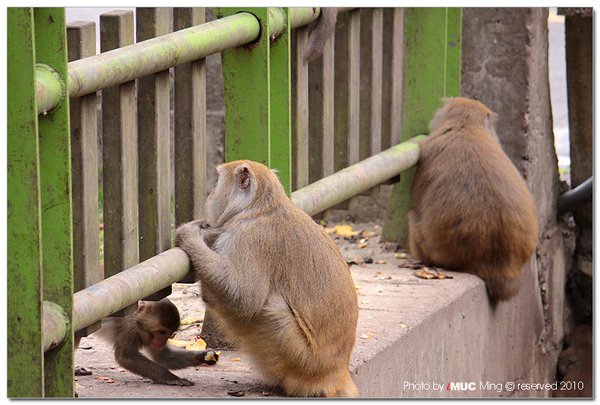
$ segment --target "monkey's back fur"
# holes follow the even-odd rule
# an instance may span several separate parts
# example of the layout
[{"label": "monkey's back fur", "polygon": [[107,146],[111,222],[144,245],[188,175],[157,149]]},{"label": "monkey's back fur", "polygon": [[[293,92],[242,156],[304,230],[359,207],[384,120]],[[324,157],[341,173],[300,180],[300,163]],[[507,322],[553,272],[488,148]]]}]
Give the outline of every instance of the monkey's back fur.
[{"label": "monkey's back fur", "polygon": [[533,253],[538,241],[538,226],[533,198],[520,174],[504,152],[496,138],[493,126],[494,114],[480,102],[464,98],[449,99],[436,114],[431,124],[431,134],[421,145],[420,159],[411,190],[413,208],[408,212],[410,249],[413,254],[425,264],[471,273],[480,276],[485,282],[491,300],[505,300],[517,294],[520,284],[521,268]]}]

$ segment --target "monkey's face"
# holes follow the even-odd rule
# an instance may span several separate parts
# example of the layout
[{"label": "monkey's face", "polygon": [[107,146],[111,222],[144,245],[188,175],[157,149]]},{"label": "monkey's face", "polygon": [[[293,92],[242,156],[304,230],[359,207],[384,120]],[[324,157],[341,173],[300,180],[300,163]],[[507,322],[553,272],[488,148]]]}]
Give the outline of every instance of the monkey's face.
[{"label": "monkey's face", "polygon": [[150,342],[150,346],[154,349],[158,350],[164,347],[169,339],[172,337],[175,331],[168,328],[162,327],[158,327],[152,331],[152,337]]},{"label": "monkey's face", "polygon": [[180,323],[180,317],[177,307],[169,300],[165,298],[157,302],[143,301],[138,301],[138,308],[134,314],[144,345],[157,350],[165,346],[168,340],[179,327]]}]

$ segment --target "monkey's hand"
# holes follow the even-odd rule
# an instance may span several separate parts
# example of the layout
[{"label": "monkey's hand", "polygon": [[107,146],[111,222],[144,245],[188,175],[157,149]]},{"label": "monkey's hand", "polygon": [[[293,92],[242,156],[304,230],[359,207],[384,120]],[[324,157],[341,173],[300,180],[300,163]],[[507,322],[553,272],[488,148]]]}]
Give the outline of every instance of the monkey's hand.
[{"label": "monkey's hand", "polygon": [[212,365],[216,364],[219,358],[219,354],[216,352],[212,350],[205,350],[195,353],[194,357],[197,362],[197,365],[203,364]]},{"label": "monkey's hand", "polygon": [[206,221],[197,220],[189,222],[182,225],[176,230],[175,245],[180,248],[189,253],[188,249],[200,246],[201,245],[206,246],[204,239],[203,231],[210,227]]}]

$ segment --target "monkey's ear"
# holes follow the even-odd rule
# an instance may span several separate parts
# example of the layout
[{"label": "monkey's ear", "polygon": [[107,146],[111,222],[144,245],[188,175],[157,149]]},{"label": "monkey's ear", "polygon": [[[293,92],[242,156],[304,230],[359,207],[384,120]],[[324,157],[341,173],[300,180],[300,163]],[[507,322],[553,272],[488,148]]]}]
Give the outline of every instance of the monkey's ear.
[{"label": "monkey's ear", "polygon": [[495,127],[496,123],[497,123],[498,115],[494,112],[490,111],[486,116],[488,123],[491,127]]},{"label": "monkey's ear", "polygon": [[250,173],[249,169],[246,164],[242,164],[236,168],[234,173],[235,175],[235,180],[240,189],[244,190],[248,188],[251,184]]},{"label": "monkey's ear", "polygon": [[143,312],[147,305],[147,302],[142,300],[140,300],[139,302],[138,300],[138,304],[137,311],[135,312],[141,313]]}]

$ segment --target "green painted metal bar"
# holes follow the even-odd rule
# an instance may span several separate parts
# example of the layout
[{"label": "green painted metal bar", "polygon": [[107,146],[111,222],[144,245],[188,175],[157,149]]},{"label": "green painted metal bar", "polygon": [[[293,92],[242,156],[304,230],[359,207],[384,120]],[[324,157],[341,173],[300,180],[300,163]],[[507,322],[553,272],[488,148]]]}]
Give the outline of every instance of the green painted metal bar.
[{"label": "green painted metal bar", "polygon": [[[249,46],[227,49],[222,52],[222,61],[225,113],[225,160],[250,159],[270,166],[270,80],[269,73],[270,41],[268,35],[261,35],[256,42]],[[269,33],[269,14],[267,8],[250,8],[246,9],[228,8],[218,8],[215,12],[219,18],[232,16],[238,13],[244,13],[255,16],[260,22],[260,32]]]},{"label": "green painted metal bar", "polygon": [[37,63],[35,69],[36,88],[37,108],[37,114],[45,114],[59,104],[66,95],[66,85],[57,72],[48,65]]},{"label": "green painted metal bar", "polygon": [[37,111],[35,89],[35,63],[33,9],[29,8],[8,8],[7,15],[7,122],[8,126],[7,159],[8,163],[7,208],[7,263],[8,267],[7,288],[7,343],[8,347],[7,366],[7,394],[9,398],[42,397],[44,393],[43,376],[44,359],[42,344],[42,284],[41,269],[42,265],[38,159],[39,155]]},{"label": "green painted metal bar", "polygon": [[[290,9],[269,9],[278,12],[280,18],[284,18],[285,30],[271,43],[270,56],[270,79],[270,141],[270,166],[277,169],[279,178],[288,194],[291,195],[292,181],[292,144],[291,121],[291,32],[289,22]],[[270,14],[271,21],[274,18]]]},{"label": "green painted metal bar", "polygon": [[[70,137],[69,118],[69,100],[64,96],[60,103],[51,111],[39,117],[40,183],[40,193],[42,217],[43,271],[43,298],[61,306],[69,319],[72,312],[73,280],[73,259]],[[68,76],[65,12],[64,8],[34,8],[36,61],[50,66],[61,78]],[[63,345],[45,353],[45,397],[74,397],[74,381],[71,375],[74,363],[73,346],[73,333],[69,328]]]},{"label": "green painted metal bar", "polygon": [[420,135],[377,154],[313,183],[302,189],[292,193],[292,202],[309,215],[314,215],[359,194],[412,167],[417,163],[419,156],[419,150],[418,143],[425,139],[425,135]]},{"label": "green painted metal bar", "polygon": [[[43,324],[42,322],[44,332],[43,337],[43,350],[47,352],[58,347],[65,341],[65,337],[71,332],[71,326],[70,317],[63,308],[55,303],[47,301],[43,301]],[[72,370],[68,370],[65,374],[72,378],[71,375]]]},{"label": "green painted metal bar", "polygon": [[[146,41],[69,63],[68,93],[70,97],[76,97],[92,93],[102,89],[123,83],[183,64],[229,49],[255,42],[260,33],[260,26],[255,17],[248,13],[238,13],[230,17],[206,23]],[[38,101],[43,101],[40,105],[40,112],[51,110],[57,103],[59,83],[55,79],[43,77],[38,82]],[[317,19],[320,9],[306,7],[293,9],[290,13],[290,26],[293,28],[307,24]],[[276,38],[285,28],[285,19],[277,18],[270,32]],[[274,15],[280,15],[284,12],[273,10]]]},{"label": "green painted metal bar", "polygon": [[[255,42],[260,33],[260,27],[256,18],[248,13],[239,13],[231,16],[199,25],[136,44],[75,61],[69,63],[68,91],[69,97],[76,97],[92,93],[105,88],[120,84],[202,58],[229,49]],[[58,78],[46,77],[38,79],[37,97],[40,104],[40,112],[51,110],[58,101]],[[319,17],[320,8],[305,7],[290,9],[290,27],[295,28],[308,24]],[[285,20],[277,19],[269,32],[276,38],[285,29]]]},{"label": "green painted metal bar", "polygon": [[145,261],[116,274],[91,286],[79,291],[74,294],[73,329],[77,331],[90,325],[114,313],[135,303],[139,300],[176,282],[189,273],[189,260],[187,254],[179,248],[172,248]]},{"label": "green painted metal bar", "polygon": [[[435,112],[441,105],[441,97],[452,96],[460,87],[460,43],[456,43],[456,36],[460,29],[461,14],[457,8],[450,11],[446,8],[408,8],[405,15],[405,54],[401,141],[408,139],[417,134],[427,132],[428,124]],[[388,205],[388,216],[384,225],[382,236],[384,240],[397,242],[402,246],[406,246],[408,229],[406,215],[411,206],[410,189],[416,167],[402,174],[399,184],[395,183]]]}]

